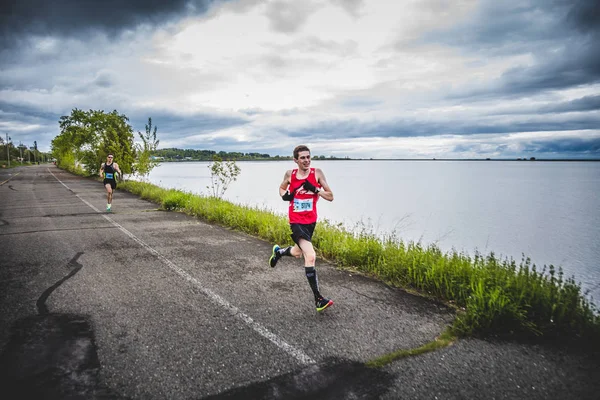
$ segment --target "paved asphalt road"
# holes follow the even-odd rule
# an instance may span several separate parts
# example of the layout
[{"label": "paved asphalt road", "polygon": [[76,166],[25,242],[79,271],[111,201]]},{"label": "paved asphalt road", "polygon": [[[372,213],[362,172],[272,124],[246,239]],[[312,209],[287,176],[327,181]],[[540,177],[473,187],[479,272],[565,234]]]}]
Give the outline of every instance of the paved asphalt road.
[{"label": "paved asphalt road", "polygon": [[105,192],[100,182],[71,175],[50,165],[0,169],[0,385],[3,399],[39,398],[52,399],[281,399],[598,399],[600,391],[600,362],[597,354],[586,354],[534,344],[468,339],[438,351],[397,361],[381,369],[366,369],[364,362],[398,349],[414,348],[434,339],[454,317],[448,308],[323,263],[317,263],[322,291],[336,301],[334,306],[322,314],[316,314],[300,259],[284,258],[274,270],[267,266],[272,244],[179,213],[159,211],[156,205],[120,190],[115,194],[112,214],[105,213]]}]

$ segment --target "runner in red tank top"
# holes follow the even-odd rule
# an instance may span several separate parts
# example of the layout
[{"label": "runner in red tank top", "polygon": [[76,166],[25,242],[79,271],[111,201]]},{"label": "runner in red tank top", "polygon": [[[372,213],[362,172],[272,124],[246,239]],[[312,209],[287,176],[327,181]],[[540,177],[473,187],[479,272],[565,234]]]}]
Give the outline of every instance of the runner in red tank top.
[{"label": "runner in red tank top", "polygon": [[298,179],[299,170],[297,169],[292,170],[290,178],[289,191],[294,194],[292,201],[290,201],[288,214],[290,223],[297,224],[311,224],[317,222],[317,202],[319,198],[319,194],[308,190],[304,189],[303,184],[307,181],[317,188],[322,189],[317,181],[314,167],[310,169],[307,177],[302,179]]},{"label": "runner in red tank top", "polygon": [[316,254],[311,242],[317,219],[317,202],[320,197],[328,201],[333,201],[334,196],[326,180],[323,172],[317,168],[310,168],[311,159],[309,148],[303,144],[295,148],[293,153],[294,161],[297,165],[297,169],[286,171],[283,181],[280,186],[279,191],[280,195],[284,201],[289,201],[289,214],[290,227],[292,232],[291,236],[296,245],[283,248],[274,244],[269,262],[271,267],[275,267],[279,259],[284,256],[304,257],[305,273],[314,296],[317,311],[320,312],[332,305],[333,301],[322,296],[319,291],[317,273],[315,268]]}]

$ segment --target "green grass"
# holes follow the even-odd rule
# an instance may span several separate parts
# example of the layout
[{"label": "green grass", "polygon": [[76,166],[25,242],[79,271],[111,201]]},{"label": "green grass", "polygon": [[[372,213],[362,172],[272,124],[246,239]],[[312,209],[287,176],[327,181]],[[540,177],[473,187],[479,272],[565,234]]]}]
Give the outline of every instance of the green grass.
[{"label": "green grass", "polygon": [[[434,245],[423,246],[419,243],[406,242],[393,235],[382,238],[366,229],[351,232],[338,225],[323,221],[318,224],[312,241],[320,256],[335,263],[338,267],[351,269],[382,280],[389,284],[441,300],[456,308],[457,315],[451,330],[458,335],[506,334],[511,335],[541,335],[559,337],[583,337],[600,339],[600,316],[597,309],[585,296],[573,278],[565,279],[561,270],[550,266],[539,271],[525,256],[518,265],[513,259],[500,259],[492,253],[485,255],[477,253],[473,256],[456,252],[444,253]],[[195,195],[172,189],[163,189],[147,183],[127,181],[119,183],[119,187],[161,205],[163,209],[184,212],[212,223],[219,224],[282,245],[291,244],[287,219],[264,210],[236,205],[218,198]]]},{"label": "green grass", "polygon": [[0,168],[7,169],[11,169],[16,168],[22,166],[32,165],[34,164],[16,162],[12,161],[11,160],[10,167],[8,164],[6,160],[2,160],[1,162],[0,160]]}]

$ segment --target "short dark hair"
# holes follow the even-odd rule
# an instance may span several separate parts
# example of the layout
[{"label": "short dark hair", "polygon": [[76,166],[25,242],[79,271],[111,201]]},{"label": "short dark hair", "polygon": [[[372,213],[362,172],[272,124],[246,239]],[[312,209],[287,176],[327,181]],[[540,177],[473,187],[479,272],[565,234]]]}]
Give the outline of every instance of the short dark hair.
[{"label": "short dark hair", "polygon": [[107,157],[112,155],[114,158],[114,153],[110,152],[107,154]]},{"label": "short dark hair", "polygon": [[310,154],[310,149],[305,145],[299,145],[294,149],[293,153],[293,157],[294,159],[298,159],[299,153],[305,151],[309,151]]}]

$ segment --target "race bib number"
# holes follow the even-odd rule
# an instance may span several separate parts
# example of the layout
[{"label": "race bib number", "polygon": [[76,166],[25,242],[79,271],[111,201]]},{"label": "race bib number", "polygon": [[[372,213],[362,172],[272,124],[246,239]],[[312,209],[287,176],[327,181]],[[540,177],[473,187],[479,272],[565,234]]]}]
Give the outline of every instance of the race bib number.
[{"label": "race bib number", "polygon": [[303,212],[312,211],[313,209],[313,200],[312,198],[306,199],[300,199],[294,198],[293,205],[293,211],[296,212]]},{"label": "race bib number", "polygon": [[108,179],[113,179],[113,173],[105,173],[105,178]]}]

